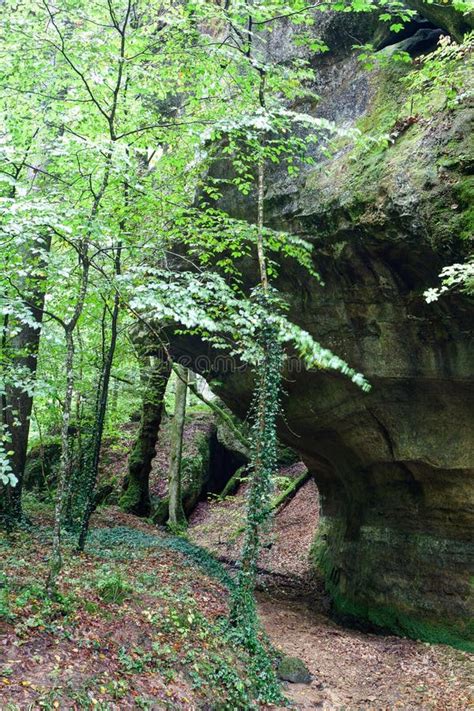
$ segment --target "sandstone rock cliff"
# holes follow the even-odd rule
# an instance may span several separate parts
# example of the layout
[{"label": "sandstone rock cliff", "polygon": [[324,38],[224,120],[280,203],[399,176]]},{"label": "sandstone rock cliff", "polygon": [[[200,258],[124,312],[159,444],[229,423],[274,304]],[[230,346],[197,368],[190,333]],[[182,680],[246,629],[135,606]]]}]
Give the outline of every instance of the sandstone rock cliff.
[{"label": "sandstone rock cliff", "polygon": [[[467,646],[472,642],[472,602],[474,494],[474,397],[472,341],[473,302],[455,295],[433,305],[425,304],[422,291],[433,285],[442,266],[464,258],[472,222],[472,155],[469,132],[473,114],[468,91],[454,109],[447,109],[444,96],[416,96],[412,98],[401,80],[404,70],[394,67],[370,71],[362,69],[351,49],[355,36],[363,42],[377,37],[381,47],[399,40],[380,35],[380,26],[369,17],[347,15],[326,19],[319,30],[333,50],[315,61],[318,79],[314,89],[322,100],[304,109],[375,136],[391,135],[385,148],[342,146],[332,159],[320,159],[316,168],[305,169],[297,180],[276,173],[265,197],[266,224],[301,235],[315,243],[314,262],[326,285],[322,288],[293,263],[284,263],[277,285],[289,298],[292,318],[368,377],[374,388],[367,396],[344,378],[327,372],[289,372],[285,405],[288,427],[282,423],[281,439],[298,450],[314,475],[321,493],[322,524],[311,553],[315,565],[322,573],[337,610],[405,635]],[[237,412],[245,413],[252,383],[245,375],[220,373],[222,398]],[[292,53],[292,29],[284,24],[269,40],[269,52]],[[230,191],[220,204],[233,215],[249,218],[249,203]],[[453,30],[452,13],[434,18],[430,10],[425,18],[432,29]],[[250,282],[255,266],[249,263],[242,266]]]}]

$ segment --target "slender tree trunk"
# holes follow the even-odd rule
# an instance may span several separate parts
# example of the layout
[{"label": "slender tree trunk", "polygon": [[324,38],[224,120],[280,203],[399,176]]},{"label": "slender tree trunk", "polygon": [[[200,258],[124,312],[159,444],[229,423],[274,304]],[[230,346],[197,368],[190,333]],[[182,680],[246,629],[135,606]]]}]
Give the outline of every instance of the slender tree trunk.
[{"label": "slender tree trunk", "polygon": [[124,483],[124,492],[119,503],[125,511],[141,516],[148,516],[151,512],[151,503],[149,489],[149,477],[151,469],[152,461],[156,453],[156,444],[163,413],[165,392],[170,372],[170,366],[168,360],[159,356],[150,356],[150,348],[140,347],[140,355],[143,386],[144,390],[140,425],[136,440],[129,456],[128,473]]},{"label": "slender tree trunk", "polygon": [[257,249],[261,283],[261,284],[265,293],[268,293],[268,280],[263,236],[264,220],[264,160],[262,157],[258,165],[258,199],[257,232]]},{"label": "slender tree trunk", "polygon": [[82,267],[81,280],[77,299],[72,317],[67,323],[61,322],[64,329],[66,346],[65,370],[66,374],[66,389],[62,413],[61,442],[62,450],[57,485],[53,534],[52,551],[50,563],[50,569],[46,584],[46,590],[49,596],[55,595],[57,577],[62,566],[61,539],[62,515],[71,474],[72,456],[72,443],[69,435],[75,378],[74,373],[74,334],[83,310],[89,282],[90,263],[88,253],[88,243],[84,242],[81,246],[79,257]]},{"label": "slender tree trunk", "polygon": [[62,565],[61,542],[61,526],[63,506],[71,469],[71,449],[69,439],[69,431],[72,407],[74,382],[74,338],[72,329],[67,329],[65,333],[67,350],[65,363],[66,375],[66,390],[62,416],[61,437],[62,451],[56,493],[55,512],[50,570],[46,587],[48,594],[54,596],[56,589],[56,581]]},{"label": "slender tree trunk", "polygon": [[[84,512],[78,542],[78,549],[83,551],[88,531],[90,518],[94,507],[94,493],[98,476],[100,455],[106,414],[110,380],[117,339],[117,334],[120,300],[118,292],[115,292],[111,321],[111,335],[109,345],[104,362],[99,385],[95,424],[95,434],[91,452],[91,464],[86,473],[86,496]],[[120,274],[121,245],[118,245],[115,263],[115,273]]]},{"label": "slender tree trunk", "polygon": [[[78,252],[79,260],[82,270],[80,286],[72,317],[67,323],[57,318],[64,328],[67,348],[66,365],[66,376],[67,380],[66,395],[63,412],[62,437],[62,453],[58,484],[50,571],[47,582],[47,591],[51,594],[55,592],[57,576],[61,567],[61,522],[65,493],[70,473],[71,453],[67,436],[71,410],[74,381],[74,332],[83,311],[89,283],[90,260],[89,255],[90,240],[94,224],[99,212],[103,198],[109,186],[113,162],[115,140],[117,139],[116,128],[116,115],[123,86],[126,50],[126,34],[132,12],[132,4],[129,0],[122,24],[117,24],[114,13],[110,6],[110,14],[113,25],[120,36],[120,50],[118,60],[115,85],[109,112],[105,114],[107,118],[111,147],[107,150],[103,174],[100,186],[97,192],[91,189],[93,197],[89,218],[89,225],[85,236],[80,242]],[[54,21],[54,15],[47,5],[47,11],[54,29],[58,32],[61,42],[59,51],[67,62],[72,64],[65,50],[63,38]],[[91,93],[88,85],[81,75],[82,80]]]},{"label": "slender tree trunk", "polygon": [[[261,546],[261,537],[262,527],[267,523],[270,513],[271,476],[276,471],[277,453],[276,419],[279,409],[279,396],[281,377],[281,349],[274,327],[265,318],[260,327],[259,340],[263,351],[256,378],[256,390],[254,396],[254,404],[252,440],[252,472],[248,496],[245,534],[240,563],[237,588],[233,598],[230,614],[230,619],[233,624],[240,625],[245,635],[252,639],[256,619],[254,595],[258,558]],[[264,156],[261,155],[258,165],[257,204],[257,252],[260,274],[260,284],[262,288],[261,300],[264,305],[268,306],[269,285],[264,244]],[[265,74],[261,73],[260,102],[264,108]]]},{"label": "slender tree trunk", "polygon": [[[73,410],[74,416],[75,427],[71,429],[70,433],[74,438],[72,443],[71,458],[71,475],[68,479],[66,486],[63,519],[64,526],[68,530],[73,532],[75,525],[74,517],[75,509],[75,505],[74,489],[76,482],[81,481],[83,477],[83,463],[82,459],[83,445],[83,427],[84,423],[83,410],[83,394],[79,388],[75,394]],[[84,348],[81,331],[79,325],[76,330],[75,347],[75,357],[76,361],[75,376],[78,382],[83,382],[84,358]]]},{"label": "slender tree trunk", "polygon": [[175,394],[175,405],[171,436],[171,447],[169,469],[169,512],[168,525],[175,528],[179,528],[185,524],[186,520],[182,502],[181,469],[183,436],[185,420],[188,374],[187,369],[177,364],[176,363],[175,368],[177,375]]}]

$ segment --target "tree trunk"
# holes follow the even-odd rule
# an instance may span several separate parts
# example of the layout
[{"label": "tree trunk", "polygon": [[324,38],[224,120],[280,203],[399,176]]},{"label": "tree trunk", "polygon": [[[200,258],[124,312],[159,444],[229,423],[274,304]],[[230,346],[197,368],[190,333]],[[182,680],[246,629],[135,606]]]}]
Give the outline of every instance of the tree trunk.
[{"label": "tree trunk", "polygon": [[175,369],[177,376],[175,394],[175,406],[171,437],[171,447],[169,469],[169,512],[168,525],[175,528],[182,527],[186,522],[182,501],[181,471],[182,449],[183,435],[185,422],[188,372],[186,368],[176,364]]},{"label": "tree trunk", "polygon": [[[99,382],[94,430],[94,438],[91,449],[91,454],[89,459],[90,465],[87,469],[85,487],[86,485],[84,512],[78,542],[78,549],[83,551],[89,526],[90,517],[94,509],[95,498],[94,494],[98,476],[100,454],[106,414],[111,372],[116,348],[120,302],[119,294],[115,291],[111,321],[111,332],[109,345],[104,360]],[[115,260],[115,275],[120,274],[122,245],[119,243]]]},{"label": "tree trunk", "polygon": [[286,489],[270,503],[270,510],[273,511],[287,505],[304,485],[310,480],[312,473],[308,470],[307,470],[290,483]]},{"label": "tree trunk", "polygon": [[[190,391],[213,411],[221,421],[224,424],[229,428],[234,435],[245,448],[250,448],[250,442],[246,436],[234,422],[230,414],[227,413],[216,401],[208,399],[202,394],[200,393],[195,381],[195,380],[190,381],[188,377],[188,387]],[[174,366],[175,369],[178,366]]]},{"label": "tree trunk", "polygon": [[[8,519],[10,524],[20,522],[22,515],[22,485],[26,459],[33,398],[31,385],[28,389],[21,386],[11,386],[7,385],[1,399],[1,414],[0,421],[4,426],[7,439],[7,450],[14,453],[8,458],[11,468],[18,481],[15,487],[7,486],[0,493],[0,518]],[[44,289],[44,275],[33,278],[33,287],[24,293],[25,303],[39,327],[35,328],[28,324],[21,324],[18,333],[10,339],[8,333],[12,325],[19,326],[17,321],[13,324],[5,318],[3,325],[2,342],[2,357],[6,358],[21,373],[27,374],[31,383],[35,380],[45,294]],[[28,250],[24,256],[26,269],[37,261],[37,257],[31,256]],[[49,236],[44,236],[42,247],[45,253],[49,252],[51,240]],[[37,271],[41,274],[41,264],[37,264]]]},{"label": "tree trunk", "polygon": [[75,377],[74,370],[74,334],[79,320],[83,312],[89,281],[90,263],[88,253],[88,241],[81,245],[79,254],[82,267],[82,271],[79,291],[73,313],[68,323],[59,320],[64,329],[66,348],[65,370],[66,374],[66,389],[62,413],[61,442],[62,451],[57,485],[53,534],[53,542],[49,573],[46,583],[47,594],[51,597],[55,595],[57,578],[62,566],[61,543],[61,531],[63,510],[71,474],[72,458],[73,451],[69,436],[69,432],[72,409]]},{"label": "tree trunk", "polygon": [[141,516],[148,516],[151,512],[151,504],[149,490],[149,478],[152,461],[156,453],[155,449],[163,412],[165,390],[169,378],[170,368],[167,359],[149,355],[146,348],[141,347],[140,357],[142,364],[142,378],[144,385],[144,390],[141,419],[136,441],[129,456],[128,474],[124,483],[124,492],[119,503],[125,511]]},{"label": "tree trunk", "polygon": [[66,371],[66,390],[62,416],[61,437],[62,452],[58,477],[56,496],[52,548],[49,573],[46,585],[48,596],[54,596],[56,589],[56,581],[62,565],[61,544],[61,524],[64,501],[70,474],[71,464],[71,446],[69,440],[69,430],[72,406],[74,381],[74,341],[72,328],[65,332],[67,352],[65,365]]}]

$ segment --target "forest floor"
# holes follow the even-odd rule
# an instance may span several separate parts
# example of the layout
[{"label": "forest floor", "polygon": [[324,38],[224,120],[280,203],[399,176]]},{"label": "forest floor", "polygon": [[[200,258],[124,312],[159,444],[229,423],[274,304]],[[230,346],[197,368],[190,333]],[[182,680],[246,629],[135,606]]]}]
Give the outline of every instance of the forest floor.
[{"label": "forest floor", "polygon": [[[313,678],[311,684],[288,684],[284,692],[298,710],[320,709],[324,711],[391,711],[397,709],[408,711],[463,711],[474,708],[474,656],[443,645],[433,645],[393,636],[356,631],[337,624],[328,615],[328,604],[319,582],[311,576],[308,563],[309,551],[318,523],[318,494],[314,481],[309,481],[277,515],[272,530],[268,532],[259,563],[260,577],[259,612],[262,623],[275,648],[287,655],[298,657],[304,661]],[[191,519],[190,538],[211,550],[223,560],[231,563],[237,559],[241,538],[243,490],[224,501],[201,502]],[[295,464],[296,471],[286,470],[286,475],[295,476],[299,472]]]},{"label": "forest floor", "polygon": [[0,537],[0,711],[22,711],[27,709],[119,711],[133,709],[183,709],[245,709],[251,707],[250,669],[252,662],[246,650],[230,637],[227,622],[230,576],[215,559],[184,539],[171,536],[151,525],[114,507],[107,507],[94,514],[85,553],[75,554],[72,537],[64,536],[64,564],[58,583],[58,597],[52,602],[45,594],[52,521],[51,509],[26,511],[33,522],[31,529]]},{"label": "forest floor", "polygon": [[[51,603],[44,595],[51,512],[31,511],[34,528],[0,540],[0,710],[9,711],[28,709],[95,709],[99,711],[138,709],[203,710],[214,711],[251,709],[250,701],[246,697],[249,663],[247,654],[226,638],[222,626],[228,607],[228,573],[210,556],[187,540],[173,538],[144,521],[120,512],[116,507],[106,507],[95,514],[86,553],[77,555],[66,540],[64,567],[60,580],[58,601]],[[310,685],[284,684],[284,693],[296,709],[322,709],[328,711],[389,711],[393,709],[449,711],[463,711],[469,708],[469,675],[472,656],[447,647],[354,631],[335,624],[325,610],[325,602],[304,571],[304,554],[315,529],[314,486],[310,483],[283,510],[271,535],[272,545],[263,553],[261,583],[269,588],[258,599],[259,615],[273,645],[283,653],[302,658],[314,677]],[[204,505],[196,515],[199,522],[191,525],[190,538],[211,523],[205,516],[222,516],[219,504],[209,503],[207,515]],[[219,548],[225,535],[225,515],[221,520]],[[304,519],[312,534],[300,531]],[[292,585],[281,585],[284,577],[292,578]],[[260,708],[284,708],[260,704]],[[276,575],[268,574],[274,563]],[[235,527],[235,517],[226,517]]]},{"label": "forest floor", "polygon": [[468,654],[442,645],[431,645],[397,637],[364,633],[339,626],[325,615],[314,611],[314,606],[309,603],[284,600],[273,595],[259,595],[259,612],[262,623],[276,649],[290,656],[296,656],[303,660],[313,677],[311,684],[288,684],[285,693],[299,711],[318,709],[325,711],[415,711],[463,711],[473,708],[472,684],[474,668]]},{"label": "forest floor", "polygon": [[[259,560],[259,584],[268,588],[278,590],[280,594],[291,594],[292,589],[300,597],[310,594],[318,588],[323,596],[319,581],[312,576],[308,563],[309,551],[319,522],[319,499],[317,487],[311,479],[286,506],[281,507],[271,526],[262,537],[262,548]],[[221,560],[232,566],[238,559],[242,543],[245,518],[246,487],[244,483],[234,496],[230,496],[223,500],[216,498],[199,502],[190,519],[189,535],[192,541],[212,552]],[[279,474],[284,481],[297,478],[306,469],[301,462],[280,469]]]},{"label": "forest floor", "polygon": [[[72,539],[65,538],[65,557],[57,601],[53,604],[43,595],[50,546],[51,506],[27,497],[33,528],[0,540],[0,711],[39,709],[117,711],[139,709],[238,711],[251,708],[248,696],[249,656],[226,638],[222,625],[228,610],[229,582],[241,549],[246,494],[244,483],[236,494],[223,500],[216,496],[199,503],[190,520],[187,540],[173,537],[147,522],[123,513],[115,506],[102,507],[93,517],[91,534],[84,554],[74,554]],[[259,564],[258,614],[275,651],[302,659],[313,676],[310,684],[283,684],[283,692],[296,710],[351,711],[466,711],[474,708],[473,686],[474,656],[448,647],[350,629],[332,621],[321,581],[310,572],[309,551],[318,525],[319,497],[314,481],[309,481],[276,515],[272,526],[265,534]],[[135,429],[132,425],[118,445],[109,446],[102,461],[106,471],[119,483],[125,473],[126,459]],[[151,477],[152,492],[161,495],[167,467],[167,431],[165,427]],[[280,490],[303,471],[301,463],[280,469]],[[188,425],[186,437],[192,440],[195,429],[209,426],[205,417]],[[260,704],[260,708],[284,708]]]}]

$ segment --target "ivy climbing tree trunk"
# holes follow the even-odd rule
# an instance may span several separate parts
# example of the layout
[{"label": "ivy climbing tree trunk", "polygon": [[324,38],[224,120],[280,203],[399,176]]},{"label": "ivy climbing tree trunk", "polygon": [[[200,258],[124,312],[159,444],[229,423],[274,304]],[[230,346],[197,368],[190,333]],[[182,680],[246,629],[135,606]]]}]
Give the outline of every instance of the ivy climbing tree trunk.
[{"label": "ivy climbing tree trunk", "polygon": [[[233,597],[230,616],[231,623],[239,628],[247,646],[257,648],[256,637],[257,622],[254,593],[262,530],[268,522],[271,512],[270,499],[272,488],[272,476],[277,472],[277,442],[276,419],[280,410],[280,392],[283,357],[282,347],[279,341],[277,330],[270,317],[272,309],[264,242],[265,141],[263,134],[257,151],[257,253],[260,276],[260,287],[256,293],[256,299],[269,315],[263,318],[258,335],[261,357],[256,369],[256,383],[252,408],[252,447],[250,484],[248,496],[246,524],[237,585]],[[260,81],[259,88],[259,101],[261,108],[265,109],[265,93],[266,77],[264,68],[259,68]]]},{"label": "ivy climbing tree trunk", "polygon": [[[276,421],[280,406],[280,390],[282,359],[282,350],[275,328],[268,318],[261,325],[259,339],[262,355],[256,371],[256,383],[252,408],[252,418],[253,422],[251,436],[252,448],[250,485],[247,508],[247,516],[237,589],[234,595],[231,611],[231,620],[235,625],[239,625],[251,642],[256,620],[254,594],[258,558],[261,542],[261,532],[270,515],[270,498],[272,487],[271,478],[277,469],[277,444]],[[264,222],[263,202],[264,198],[264,164],[262,158],[258,165],[257,213],[258,217],[257,242],[257,252],[260,271],[260,281],[261,291],[257,295],[257,301],[270,310],[268,280],[263,236]]]},{"label": "ivy climbing tree trunk", "polygon": [[186,520],[182,502],[181,470],[183,437],[186,409],[186,403],[189,371],[181,365],[175,364],[175,371],[177,375],[175,393],[175,405],[171,436],[171,447],[169,469],[169,512],[168,525],[172,528],[180,528],[185,524]]},{"label": "ivy climbing tree trunk", "polygon": [[151,356],[150,346],[141,346],[139,350],[139,356],[141,363],[141,374],[143,386],[143,394],[141,418],[138,434],[129,456],[128,471],[124,484],[124,492],[119,503],[125,511],[141,516],[148,516],[151,512],[151,503],[149,489],[149,478],[152,461],[156,453],[156,444],[164,407],[164,397],[170,372],[170,366],[168,360],[156,354]]},{"label": "ivy climbing tree trunk", "polygon": [[[15,486],[0,487],[0,519],[11,525],[19,522],[22,517],[22,492],[32,408],[33,404],[33,385],[36,374],[45,296],[45,281],[48,257],[51,247],[51,234],[49,230],[42,229],[33,244],[27,242],[20,247],[21,267],[20,273],[27,274],[12,284],[14,291],[21,298],[22,304],[30,315],[29,319],[19,319],[11,314],[6,314],[3,319],[0,343],[0,382],[2,365],[7,363],[18,372],[18,382],[14,383],[8,377],[5,386],[1,388],[0,409],[0,435],[6,440],[10,468],[17,481]],[[38,131],[36,130],[26,150],[23,161],[16,166],[11,176],[15,181],[20,180]],[[31,168],[27,171],[30,191],[37,193],[41,190],[42,183],[38,178],[37,171]],[[15,199],[18,190],[15,185],[10,192],[9,199]],[[30,381],[27,387],[22,380]],[[8,272],[8,258],[5,265]]]},{"label": "ivy climbing tree trunk", "polygon": [[[120,302],[119,294],[116,290],[114,296],[110,328],[111,328],[110,341],[104,359],[99,381],[94,422],[94,434],[86,470],[84,511],[78,541],[78,549],[83,551],[89,527],[90,518],[94,508],[94,494],[98,477],[100,454],[105,422],[111,374],[117,341],[118,325]],[[119,276],[121,269],[121,258],[122,244],[119,243],[115,257],[115,274]]]},{"label": "ivy climbing tree trunk", "polygon": [[66,346],[65,370],[66,374],[66,387],[62,413],[61,436],[61,457],[57,484],[53,533],[52,549],[49,572],[46,584],[47,593],[51,597],[55,595],[57,578],[62,566],[61,539],[62,516],[71,472],[72,458],[72,444],[69,436],[69,432],[73,402],[75,376],[74,375],[74,333],[83,310],[89,282],[90,263],[88,253],[88,243],[86,242],[81,245],[79,256],[82,269],[80,286],[73,314],[70,320],[66,323],[58,319],[64,329]]}]

